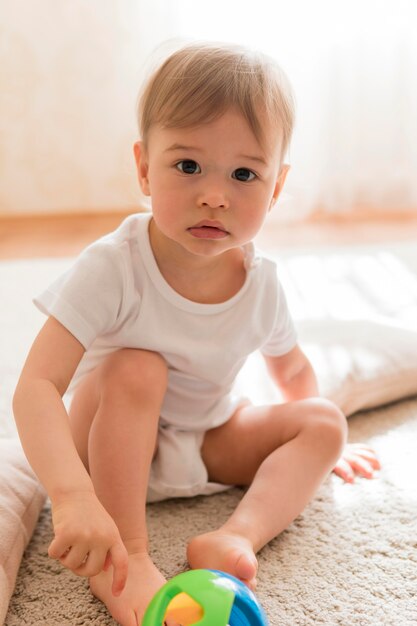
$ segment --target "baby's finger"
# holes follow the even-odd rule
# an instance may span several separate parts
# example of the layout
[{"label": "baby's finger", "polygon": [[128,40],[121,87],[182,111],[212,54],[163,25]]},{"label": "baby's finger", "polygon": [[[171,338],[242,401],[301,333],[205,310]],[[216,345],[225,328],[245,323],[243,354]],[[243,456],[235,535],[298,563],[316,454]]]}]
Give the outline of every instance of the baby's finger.
[{"label": "baby's finger", "polygon": [[111,565],[112,561],[110,552],[107,552],[104,563],[103,568],[104,571],[107,571]]},{"label": "baby's finger", "polygon": [[355,452],[355,456],[360,457],[368,461],[375,471],[381,469],[381,466],[378,458],[375,453],[365,450],[358,448]]},{"label": "baby's finger", "polygon": [[363,451],[372,455],[376,457],[377,456],[375,450],[371,447],[361,443],[356,443],[352,444],[348,444],[347,448],[348,448],[347,452],[355,451],[353,452]]},{"label": "baby's finger", "polygon": [[106,557],[106,553],[102,550],[96,549],[87,554],[87,555],[80,567],[74,570],[73,569],[74,573],[80,576],[90,577],[98,574],[104,569],[104,565]]},{"label": "baby's finger", "polygon": [[78,545],[72,547],[63,555],[59,559],[62,564],[67,568],[74,572],[74,573],[85,563],[88,556],[88,550],[87,546],[82,545]]},{"label": "baby's finger", "polygon": [[112,592],[114,596],[119,596],[122,592],[126,583],[128,571],[128,554],[126,549],[121,541],[112,546],[110,550],[109,550],[113,567],[113,573]]},{"label": "baby's finger", "polygon": [[355,454],[344,455],[345,460],[346,460],[354,471],[361,476],[367,478],[373,478],[374,470],[371,464],[366,460],[360,456]]},{"label": "baby's finger", "polygon": [[370,448],[363,447],[359,444],[356,448],[356,445],[354,451],[355,456],[360,456],[371,464],[374,469],[381,469],[381,465],[375,451]]},{"label": "baby's finger", "polygon": [[345,481],[349,483],[353,483],[355,479],[354,472],[349,464],[344,458],[340,458],[337,463],[333,471],[337,475]]},{"label": "baby's finger", "polygon": [[48,550],[48,555],[53,559],[59,559],[70,551],[71,545],[68,545],[68,541],[61,538],[55,537],[50,544]]}]

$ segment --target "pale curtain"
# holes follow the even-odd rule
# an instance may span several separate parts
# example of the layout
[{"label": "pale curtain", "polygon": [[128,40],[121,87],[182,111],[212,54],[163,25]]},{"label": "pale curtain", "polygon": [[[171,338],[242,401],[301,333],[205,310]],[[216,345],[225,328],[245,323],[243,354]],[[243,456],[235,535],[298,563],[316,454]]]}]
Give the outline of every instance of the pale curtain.
[{"label": "pale curtain", "polygon": [[148,58],[154,46],[176,34],[175,14],[169,2],[162,0],[11,0],[0,3],[0,214],[49,213],[135,209],[140,201],[134,166],[132,145],[137,136],[135,113],[136,96]]},{"label": "pale curtain", "polygon": [[285,0],[211,0],[207,3],[178,0],[16,0],[0,3],[0,211],[4,213],[48,212],[134,208],[140,201],[132,160],[132,143],[136,137],[135,99],[145,69],[149,68],[151,51],[165,40],[174,38],[167,49],[186,39],[214,39],[247,43],[276,57],[291,78],[297,101],[297,122],[289,157],[292,169],[286,185],[286,192],[274,214],[298,218],[319,208],[331,214],[366,208],[380,211],[417,209],[417,2],[413,0]]},{"label": "pale curtain", "polygon": [[333,213],[365,209],[383,211],[417,210],[417,3],[413,0],[337,0],[235,1],[213,0],[206,4],[177,0],[175,4],[182,34],[198,38],[226,39],[258,47],[276,58],[286,71],[294,87],[297,103],[297,123],[289,159],[293,169],[287,183],[285,199],[281,203],[281,213],[297,217],[318,209]]}]

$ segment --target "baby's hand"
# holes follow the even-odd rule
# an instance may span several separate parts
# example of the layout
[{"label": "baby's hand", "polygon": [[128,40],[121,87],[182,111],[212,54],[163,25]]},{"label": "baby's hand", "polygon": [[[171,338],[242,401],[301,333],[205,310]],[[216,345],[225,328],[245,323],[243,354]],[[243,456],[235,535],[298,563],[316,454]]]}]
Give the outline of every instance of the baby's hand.
[{"label": "baby's hand", "polygon": [[334,473],[342,478],[346,482],[353,483],[355,479],[355,473],[366,478],[372,478],[374,474],[374,470],[380,470],[380,463],[373,449],[363,444],[347,444],[341,457],[333,470]]},{"label": "baby's hand", "polygon": [[48,553],[51,558],[58,559],[66,567],[78,575],[91,577],[97,574],[113,565],[113,572],[112,593],[116,596],[120,595],[126,584],[128,564],[128,555],[119,533],[117,526],[93,492],[74,492],[63,497],[57,502],[52,500],[52,514],[55,537],[49,546]]}]

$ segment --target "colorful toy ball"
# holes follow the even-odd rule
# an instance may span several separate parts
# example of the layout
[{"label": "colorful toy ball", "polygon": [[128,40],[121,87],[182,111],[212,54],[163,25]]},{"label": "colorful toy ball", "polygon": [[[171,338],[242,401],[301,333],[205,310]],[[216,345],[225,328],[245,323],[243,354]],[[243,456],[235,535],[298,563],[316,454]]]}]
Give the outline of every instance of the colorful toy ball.
[{"label": "colorful toy ball", "polygon": [[238,579],[222,571],[201,569],[188,571],[180,574],[168,581],[156,594],[150,603],[142,621],[142,626],[162,626],[167,618],[171,618],[183,626],[189,626],[193,624],[200,626],[268,626],[268,621],[254,594]]}]

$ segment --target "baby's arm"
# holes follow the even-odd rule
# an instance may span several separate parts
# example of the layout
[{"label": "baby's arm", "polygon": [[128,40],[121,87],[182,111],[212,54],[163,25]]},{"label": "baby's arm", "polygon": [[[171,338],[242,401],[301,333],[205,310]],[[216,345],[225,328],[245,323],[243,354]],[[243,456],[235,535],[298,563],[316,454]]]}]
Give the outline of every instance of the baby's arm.
[{"label": "baby's arm", "polygon": [[70,429],[69,420],[62,398],[84,352],[84,348],[72,334],[54,318],[50,316],[36,338],[25,363],[13,399],[13,407],[20,438],[27,457],[35,472],[46,489],[51,499],[55,537],[49,548],[49,555],[60,560],[67,567],[79,575],[94,576],[112,563],[114,568],[113,579],[113,594],[118,595],[124,589],[127,573],[127,554],[116,525],[96,496],[92,481],[77,452]]},{"label": "baby's arm", "polygon": [[298,345],[285,354],[280,356],[264,356],[267,366],[270,375],[279,388],[285,401],[292,401],[319,396],[318,384],[314,370],[310,362]]},{"label": "baby's arm", "polygon": [[[312,365],[299,346],[295,346],[290,352],[278,357],[265,356],[266,363],[271,377],[278,386],[285,400],[290,401],[299,400],[310,397],[319,396],[317,380]],[[355,473],[367,478],[372,478],[374,470],[380,469],[380,464],[374,451],[370,448],[361,444],[347,444],[343,454],[336,465],[333,471],[346,482],[354,482]]]}]

